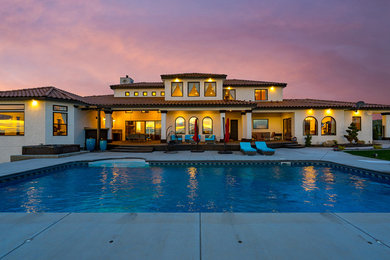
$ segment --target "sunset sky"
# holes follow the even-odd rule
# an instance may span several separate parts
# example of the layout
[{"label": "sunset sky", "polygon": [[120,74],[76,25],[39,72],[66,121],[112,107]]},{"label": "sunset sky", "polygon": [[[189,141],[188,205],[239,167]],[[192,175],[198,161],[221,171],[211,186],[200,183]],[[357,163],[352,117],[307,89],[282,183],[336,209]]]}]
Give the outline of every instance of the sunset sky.
[{"label": "sunset sky", "polygon": [[52,1],[0,0],[0,90],[37,87],[51,85],[81,95],[111,94],[110,84],[119,83],[119,77],[127,74],[137,81],[160,81],[160,73],[201,72],[223,73],[232,78],[288,82],[284,98],[311,98],[354,101],[363,100],[367,102],[390,104],[390,0],[300,0],[240,1],[222,0],[218,1],[206,0],[189,1],[181,0],[168,1],[153,0],[126,1],[94,0],[82,1],[78,0]]}]

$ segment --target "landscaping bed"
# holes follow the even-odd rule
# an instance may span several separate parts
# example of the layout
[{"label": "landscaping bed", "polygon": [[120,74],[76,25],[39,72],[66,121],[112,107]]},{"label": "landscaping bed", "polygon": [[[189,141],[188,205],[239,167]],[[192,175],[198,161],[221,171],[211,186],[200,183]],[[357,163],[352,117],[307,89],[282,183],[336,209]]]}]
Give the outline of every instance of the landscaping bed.
[{"label": "landscaping bed", "polygon": [[361,156],[365,157],[374,158],[385,160],[389,160],[390,162],[390,150],[364,150],[362,151],[344,151],[347,153],[354,155]]}]

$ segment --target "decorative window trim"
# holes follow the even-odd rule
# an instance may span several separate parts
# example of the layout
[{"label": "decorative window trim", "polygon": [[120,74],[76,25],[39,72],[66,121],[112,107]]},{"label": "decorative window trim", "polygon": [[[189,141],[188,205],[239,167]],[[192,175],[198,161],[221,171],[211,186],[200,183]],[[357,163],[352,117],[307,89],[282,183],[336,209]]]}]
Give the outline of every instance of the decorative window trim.
[{"label": "decorative window trim", "polygon": [[68,106],[57,105],[53,105],[53,111],[60,112],[68,112]]}]

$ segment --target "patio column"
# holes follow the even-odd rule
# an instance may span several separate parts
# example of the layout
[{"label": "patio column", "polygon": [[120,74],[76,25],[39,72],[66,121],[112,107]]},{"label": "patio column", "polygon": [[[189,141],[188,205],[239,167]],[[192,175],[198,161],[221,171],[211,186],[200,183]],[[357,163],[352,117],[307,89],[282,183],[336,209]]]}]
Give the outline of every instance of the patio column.
[{"label": "patio column", "polygon": [[224,132],[226,116],[225,112],[227,111],[224,110],[220,110],[220,139],[219,137],[220,142],[223,142],[224,140]]},{"label": "patio column", "polygon": [[96,145],[96,150],[99,150],[100,148],[101,129],[101,109],[98,109],[97,112],[97,128]]},{"label": "patio column", "polygon": [[251,141],[252,139],[252,111],[246,111],[246,137],[248,141]]},{"label": "patio column", "polygon": [[245,141],[246,139],[246,127],[247,129],[246,124],[247,124],[246,117],[246,112],[241,112],[241,116],[242,132],[241,141]]},{"label": "patio column", "polygon": [[113,125],[112,118],[112,113],[114,113],[110,110],[103,111],[105,112],[105,128],[109,129],[108,130],[107,137],[108,141],[112,141],[113,137],[112,139],[112,129]]},{"label": "patio column", "polygon": [[163,110],[161,112],[160,110],[161,118],[161,138],[160,142],[162,143],[166,143],[167,142],[166,129],[166,125],[167,111]]},{"label": "patio column", "polygon": [[390,113],[385,113],[383,114],[382,115],[382,122],[384,123],[382,123],[384,127],[384,130],[383,137],[388,138],[390,138]]}]

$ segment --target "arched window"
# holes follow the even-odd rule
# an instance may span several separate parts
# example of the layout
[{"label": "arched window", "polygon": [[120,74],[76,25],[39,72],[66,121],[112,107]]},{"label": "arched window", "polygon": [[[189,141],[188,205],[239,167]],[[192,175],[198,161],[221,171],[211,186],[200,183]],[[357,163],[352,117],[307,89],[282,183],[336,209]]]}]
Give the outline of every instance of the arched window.
[{"label": "arched window", "polygon": [[176,117],[175,124],[175,133],[178,134],[185,134],[185,119],[182,117],[178,117],[177,119]]},{"label": "arched window", "polygon": [[304,134],[305,136],[310,135],[318,135],[318,123],[316,118],[311,116],[309,116],[304,119],[304,124],[303,128],[304,130]]},{"label": "arched window", "polygon": [[203,130],[203,134],[213,134],[213,123],[211,118],[210,117],[206,117],[203,119],[202,126]]},{"label": "arched window", "polygon": [[[189,134],[194,134],[195,130],[195,121],[198,119],[195,117],[191,117],[189,120]],[[199,125],[199,122],[198,123]],[[199,129],[199,126],[198,127]]]},{"label": "arched window", "polygon": [[336,135],[336,122],[334,118],[330,116],[326,116],[328,117],[324,117],[321,122],[321,134],[324,135]]}]

